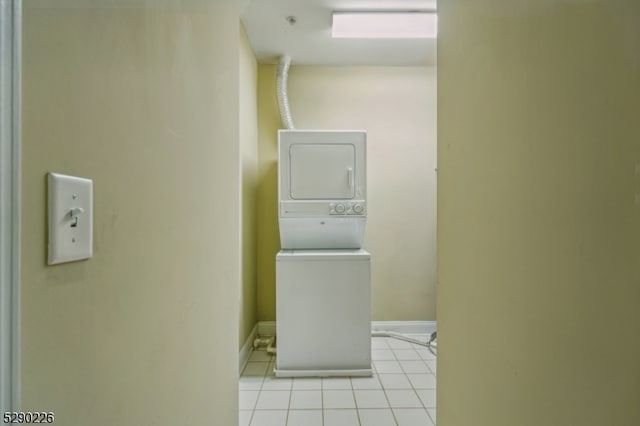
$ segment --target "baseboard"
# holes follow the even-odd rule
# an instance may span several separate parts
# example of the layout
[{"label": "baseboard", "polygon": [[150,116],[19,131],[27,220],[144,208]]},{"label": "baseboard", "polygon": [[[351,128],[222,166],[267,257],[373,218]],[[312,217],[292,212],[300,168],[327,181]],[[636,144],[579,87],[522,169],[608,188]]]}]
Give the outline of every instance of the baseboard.
[{"label": "baseboard", "polygon": [[262,321],[258,322],[258,335],[263,336],[275,336],[276,334],[276,322],[274,321]]},{"label": "baseboard", "polygon": [[[371,321],[371,327],[372,331],[384,331],[405,334],[429,334],[436,331],[437,321]],[[276,336],[276,321],[259,321],[253,328],[242,347],[239,354],[239,367],[241,372],[247,362],[252,351],[253,343],[257,336]]]},{"label": "baseboard", "polygon": [[[371,327],[372,331],[387,331],[405,334],[429,334],[436,331],[437,321],[371,321]],[[276,321],[260,321],[257,325],[257,335],[262,336],[276,336]],[[255,334],[251,339],[251,343],[255,337]],[[256,331],[254,327],[254,332]]]},{"label": "baseboard", "polygon": [[252,351],[253,343],[258,334],[259,324],[256,324],[253,328],[242,347],[239,354],[239,371],[241,372],[246,364]]},{"label": "baseboard", "polygon": [[437,321],[372,321],[372,331],[387,331],[404,334],[429,334],[437,330]]}]

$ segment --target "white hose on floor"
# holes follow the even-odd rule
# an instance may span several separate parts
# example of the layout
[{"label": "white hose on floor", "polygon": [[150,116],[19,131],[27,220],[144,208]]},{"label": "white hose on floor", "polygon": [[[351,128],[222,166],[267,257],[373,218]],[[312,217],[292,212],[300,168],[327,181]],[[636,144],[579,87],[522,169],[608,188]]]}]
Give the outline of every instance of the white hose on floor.
[{"label": "white hose on floor", "polygon": [[389,337],[426,347],[435,355],[436,354],[437,346],[436,338],[437,336],[436,332],[432,333],[430,338],[428,341],[424,341],[407,336],[402,334],[389,331],[374,330],[371,334],[372,337]]}]

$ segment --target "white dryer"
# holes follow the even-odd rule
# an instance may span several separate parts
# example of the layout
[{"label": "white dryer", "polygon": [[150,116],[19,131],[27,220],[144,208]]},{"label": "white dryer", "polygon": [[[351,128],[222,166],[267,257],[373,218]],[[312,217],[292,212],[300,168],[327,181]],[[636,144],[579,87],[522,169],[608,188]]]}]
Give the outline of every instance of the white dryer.
[{"label": "white dryer", "polygon": [[281,249],[361,249],[365,229],[367,209],[366,194],[366,131],[357,131],[279,130],[278,135],[279,154],[278,171],[279,220]]}]

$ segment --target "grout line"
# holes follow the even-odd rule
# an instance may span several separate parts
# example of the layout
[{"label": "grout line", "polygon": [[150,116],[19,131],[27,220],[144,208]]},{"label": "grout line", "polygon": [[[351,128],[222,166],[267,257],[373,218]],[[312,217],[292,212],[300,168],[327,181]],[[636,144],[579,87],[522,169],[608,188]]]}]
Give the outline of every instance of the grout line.
[{"label": "grout line", "polygon": [[[382,380],[380,380],[381,385],[386,399],[392,414],[395,423],[398,425],[398,419],[396,418],[395,411],[394,411],[392,406],[391,406],[389,398],[388,398],[386,386],[382,383]],[[392,352],[392,354],[395,360],[399,363],[399,360],[398,360],[394,350],[389,346]],[[400,366],[402,371],[404,375],[406,380],[411,384],[411,383],[406,375],[403,370],[401,364]]]},{"label": "grout line", "polygon": [[[408,376],[408,374],[421,374],[419,373],[407,373],[397,357],[392,347],[392,352],[398,363],[399,363],[404,376],[409,383],[414,394],[429,417],[431,420],[431,417],[428,412],[427,408],[424,402],[417,393],[417,390],[412,382]],[[415,350],[417,345],[411,343],[411,349]],[[430,370],[428,365],[426,364],[425,360],[421,359],[422,362],[426,365],[428,370]],[[391,408],[395,421],[397,422],[393,408]],[[382,385],[385,392],[385,395],[388,399],[387,392],[386,394],[387,389]],[[388,400],[390,407],[391,407],[390,402]]]},{"label": "grout line", "polygon": [[288,424],[289,416],[291,408],[291,404],[293,389],[293,381],[292,379],[291,388],[289,391],[289,400],[286,414],[285,419],[285,425],[287,425]]},{"label": "grout line", "polygon": [[[361,422],[358,405],[357,400],[355,396],[355,391],[353,388],[352,383],[351,385],[351,389],[352,395],[354,402],[355,409],[358,423],[359,425],[363,424]],[[351,381],[349,377],[349,381],[351,384]]]},{"label": "grout line", "polygon": [[250,426],[256,411],[257,407],[257,403],[260,398],[261,394],[262,394],[265,381],[268,374],[269,366],[270,362],[267,362],[267,367],[264,372],[262,377],[262,381],[260,385],[260,389],[258,395],[256,399],[256,403],[254,407],[250,422]]},{"label": "grout line", "polygon": [[436,426],[436,420],[435,418],[430,415],[432,414],[430,414],[428,409],[426,409],[428,417],[430,418],[434,426],[435,424]]},{"label": "grout line", "polygon": [[322,382],[322,378],[321,380],[320,378],[321,382],[320,390],[321,394],[321,413],[322,425],[324,426],[325,421],[324,414],[324,386]]},{"label": "grout line", "polygon": [[[405,373],[414,393],[418,400],[429,417],[430,418],[424,402],[420,397],[415,386],[408,376],[408,375],[409,374]],[[423,359],[421,359],[421,360],[425,366],[426,366],[428,371],[430,371],[429,367]],[[404,372],[404,368],[401,363],[401,367]],[[416,346],[414,345],[412,344],[412,346]],[[414,374],[418,374],[420,373],[416,373]]]},{"label": "grout line", "polygon": [[385,385],[382,385],[382,389],[386,400],[387,400],[387,404],[389,405],[389,409],[391,412],[395,423],[398,424],[398,421],[395,415],[395,413],[390,403],[390,401],[388,397],[387,392],[384,386]]}]

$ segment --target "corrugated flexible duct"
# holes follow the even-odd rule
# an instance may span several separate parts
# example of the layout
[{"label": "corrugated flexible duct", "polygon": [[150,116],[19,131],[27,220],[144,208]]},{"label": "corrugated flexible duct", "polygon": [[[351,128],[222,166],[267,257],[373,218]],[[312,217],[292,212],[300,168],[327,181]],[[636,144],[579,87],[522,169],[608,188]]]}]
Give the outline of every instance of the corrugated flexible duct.
[{"label": "corrugated flexible duct", "polygon": [[291,57],[285,55],[280,58],[278,68],[276,84],[277,96],[278,104],[282,122],[284,128],[290,130],[294,129],[294,126],[290,110],[287,93],[287,85],[288,73],[291,62]]}]

